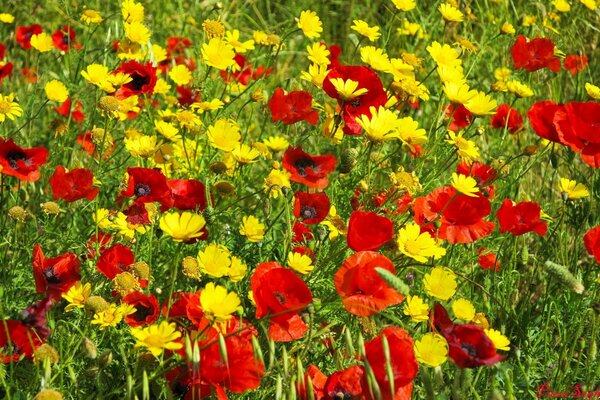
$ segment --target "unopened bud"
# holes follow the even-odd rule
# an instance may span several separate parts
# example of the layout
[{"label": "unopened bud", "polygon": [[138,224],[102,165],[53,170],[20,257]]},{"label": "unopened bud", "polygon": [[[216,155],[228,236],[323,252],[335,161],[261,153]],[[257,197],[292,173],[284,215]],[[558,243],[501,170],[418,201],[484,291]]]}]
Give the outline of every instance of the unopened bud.
[{"label": "unopened bud", "polygon": [[343,150],[341,156],[339,168],[340,173],[350,173],[352,169],[356,164],[356,158],[358,155],[358,151],[353,148],[348,148]]}]

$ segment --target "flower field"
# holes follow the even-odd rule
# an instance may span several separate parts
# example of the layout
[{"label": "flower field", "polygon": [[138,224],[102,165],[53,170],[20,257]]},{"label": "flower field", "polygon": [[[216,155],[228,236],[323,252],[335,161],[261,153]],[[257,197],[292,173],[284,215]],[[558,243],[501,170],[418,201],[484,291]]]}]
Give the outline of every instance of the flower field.
[{"label": "flower field", "polygon": [[0,399],[203,399],[348,400],[600,398],[600,217],[598,212],[600,153],[600,4],[593,0],[514,1],[510,0],[438,1],[399,0],[295,1],[255,0],[135,1],[7,0],[0,8]]}]

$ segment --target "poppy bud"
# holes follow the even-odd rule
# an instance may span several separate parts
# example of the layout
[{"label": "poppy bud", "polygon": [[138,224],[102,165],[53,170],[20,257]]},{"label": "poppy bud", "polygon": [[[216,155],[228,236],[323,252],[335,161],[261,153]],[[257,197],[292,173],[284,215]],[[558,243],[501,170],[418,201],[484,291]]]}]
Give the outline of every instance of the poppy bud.
[{"label": "poppy bud", "polygon": [[111,351],[109,350],[105,350],[101,355],[99,361],[99,367],[102,369],[106,367],[112,363],[113,359],[113,355]]},{"label": "poppy bud", "polygon": [[82,349],[86,356],[91,359],[95,359],[97,356],[97,348],[94,342],[88,338],[87,337],[83,339],[82,345]]},{"label": "poppy bud", "polygon": [[356,158],[358,155],[358,151],[353,148],[347,148],[342,151],[339,169],[340,173],[350,173],[352,169],[356,164]]}]

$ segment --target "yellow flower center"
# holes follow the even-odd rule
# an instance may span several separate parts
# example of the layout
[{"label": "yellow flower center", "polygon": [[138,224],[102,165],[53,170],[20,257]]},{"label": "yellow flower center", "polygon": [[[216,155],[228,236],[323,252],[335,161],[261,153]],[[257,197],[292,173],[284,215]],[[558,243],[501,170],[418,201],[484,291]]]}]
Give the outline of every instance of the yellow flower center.
[{"label": "yellow flower center", "polygon": [[164,338],[159,335],[149,335],[144,341],[148,347],[151,347],[160,348],[164,347]]},{"label": "yellow flower center", "polygon": [[0,100],[0,114],[8,114],[10,111],[11,107],[11,103],[5,100]]},{"label": "yellow flower center", "polygon": [[405,248],[408,253],[413,254],[419,254],[421,250],[421,248],[417,242],[418,241],[412,240],[408,240],[410,241],[405,242]]}]

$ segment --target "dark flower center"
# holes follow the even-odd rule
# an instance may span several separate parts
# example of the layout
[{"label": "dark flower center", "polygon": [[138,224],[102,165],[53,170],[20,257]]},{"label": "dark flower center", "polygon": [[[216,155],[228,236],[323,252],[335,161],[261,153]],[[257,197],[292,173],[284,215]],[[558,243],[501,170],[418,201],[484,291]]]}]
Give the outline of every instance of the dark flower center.
[{"label": "dark flower center", "polygon": [[150,195],[151,191],[149,185],[143,183],[139,183],[135,185],[134,191],[134,195],[137,197],[147,196]]},{"label": "dark flower center", "polygon": [[54,272],[54,267],[52,267],[45,270],[43,270],[43,274],[48,284],[57,284],[61,283],[61,279],[57,276],[55,270]]},{"label": "dark flower center", "polygon": [[355,98],[355,99],[350,102],[352,103],[350,103],[352,107],[358,107],[362,104],[361,103],[359,98]]},{"label": "dark flower center", "polygon": [[6,158],[10,166],[14,169],[18,169],[17,165],[18,161],[26,160],[27,157],[25,153],[21,150],[12,150],[7,153]]},{"label": "dark flower center", "polygon": [[303,219],[307,219],[314,218],[318,215],[317,211],[314,207],[305,205],[301,207],[300,214]]},{"label": "dark flower center", "polygon": [[281,304],[285,304],[285,299],[284,295],[278,292],[274,292],[274,295],[279,303]]},{"label": "dark flower center", "polygon": [[19,352],[19,348],[13,343],[8,343],[1,347],[0,348],[0,354],[4,355],[11,356],[18,353]]},{"label": "dark flower center", "polygon": [[315,165],[314,161],[310,158],[302,158],[295,161],[294,165],[298,171],[298,174],[303,177],[306,176],[306,168],[313,168],[314,170]]},{"label": "dark flower center", "polygon": [[61,43],[64,45],[68,45],[70,41],[70,37],[67,35],[63,34],[63,36],[61,40]]},{"label": "dark flower center", "polygon": [[135,320],[140,321],[145,321],[147,317],[153,313],[153,311],[151,307],[147,307],[143,305],[139,304],[137,304],[136,306],[135,304],[136,311],[133,315]]},{"label": "dark flower center", "polygon": [[352,396],[350,393],[342,392],[340,391],[335,394],[333,398],[335,400],[352,400]]},{"label": "dark flower center", "polygon": [[148,83],[148,79],[144,76],[137,73],[132,73],[134,74],[130,75],[132,79],[127,85],[132,89],[137,90],[142,90],[142,87]]},{"label": "dark flower center", "polygon": [[460,346],[463,351],[471,357],[473,358],[477,356],[477,351],[475,347],[472,344],[468,343],[461,343]]}]

